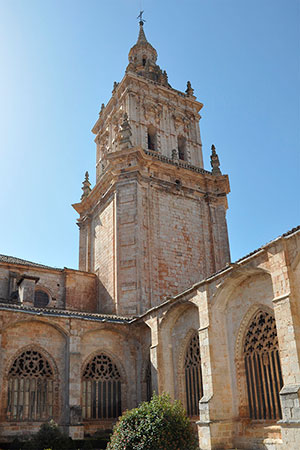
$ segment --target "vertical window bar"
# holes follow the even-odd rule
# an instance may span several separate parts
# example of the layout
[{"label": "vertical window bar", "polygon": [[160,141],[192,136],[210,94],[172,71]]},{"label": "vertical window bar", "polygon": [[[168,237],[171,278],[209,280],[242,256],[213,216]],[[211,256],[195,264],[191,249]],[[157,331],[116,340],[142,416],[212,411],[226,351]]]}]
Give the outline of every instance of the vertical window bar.
[{"label": "vertical window bar", "polygon": [[121,414],[122,405],[121,396],[121,381],[118,381],[118,416],[122,415]]},{"label": "vertical window bar", "polygon": [[275,419],[276,417],[276,401],[274,387],[274,374],[272,365],[272,361],[270,361],[270,366],[269,364],[268,370],[270,381],[270,387],[272,402],[272,418]]},{"label": "vertical window bar", "polygon": [[261,400],[261,415],[262,415],[265,420],[266,418],[266,403],[264,386],[264,382],[262,372],[262,368],[263,362],[262,360],[263,354],[259,355],[258,353],[257,358],[258,375],[259,383],[259,388]]},{"label": "vertical window bar", "polygon": [[275,351],[271,353],[272,364],[274,369],[275,381],[274,385],[275,385],[276,402],[277,410],[277,415],[279,418],[281,413],[280,396],[279,397],[280,386],[279,372],[278,370],[277,361],[275,353],[277,353],[277,351]]},{"label": "vertical window bar", "polygon": [[272,419],[272,412],[270,394],[270,381],[268,376],[267,367],[268,367],[270,362],[269,359],[269,355],[267,354],[265,354],[264,358],[268,359],[268,364],[263,364],[264,384],[266,392],[267,410],[267,419]]},{"label": "vertical window bar", "polygon": [[82,386],[82,416],[84,420],[86,417],[86,381],[83,381]]},{"label": "vertical window bar", "polygon": [[98,405],[97,414],[97,418],[101,418],[101,405],[102,407],[101,402],[101,384],[102,384],[99,380],[98,383]]}]

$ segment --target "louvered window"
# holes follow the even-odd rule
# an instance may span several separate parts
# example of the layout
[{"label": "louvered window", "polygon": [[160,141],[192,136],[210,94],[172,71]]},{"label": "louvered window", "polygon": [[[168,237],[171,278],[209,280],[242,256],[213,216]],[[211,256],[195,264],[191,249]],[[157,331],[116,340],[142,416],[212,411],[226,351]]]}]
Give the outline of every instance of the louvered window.
[{"label": "louvered window", "polygon": [[252,419],[281,419],[281,410],[279,394],[283,384],[279,354],[277,333],[275,319],[272,314],[264,311],[260,311],[254,317],[250,325],[244,341],[244,357],[250,417]]},{"label": "louvered window", "polygon": [[186,398],[187,412],[189,416],[199,416],[199,401],[203,394],[200,351],[199,338],[196,332],[191,339],[185,356],[185,378]]},{"label": "louvered window", "polygon": [[83,377],[82,381],[83,385],[82,409],[83,419],[103,419],[116,418],[121,415],[121,377],[118,369],[109,356],[103,354],[99,354],[92,359],[86,366],[83,373]]}]

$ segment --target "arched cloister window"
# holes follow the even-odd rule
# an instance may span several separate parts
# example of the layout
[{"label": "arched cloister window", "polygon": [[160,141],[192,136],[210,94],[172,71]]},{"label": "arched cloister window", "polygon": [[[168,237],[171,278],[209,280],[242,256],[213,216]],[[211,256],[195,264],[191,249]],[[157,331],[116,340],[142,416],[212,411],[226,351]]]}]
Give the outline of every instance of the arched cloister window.
[{"label": "arched cloister window", "polygon": [[277,333],[275,319],[271,313],[264,311],[259,311],[254,317],[249,327],[244,340],[243,354],[244,358],[248,398],[249,410],[251,419],[277,419],[281,418],[281,409],[279,396],[279,392],[283,385],[280,360],[279,355]]},{"label": "arched cloister window", "polygon": [[185,371],[185,382],[186,398],[187,412],[189,416],[199,415],[199,401],[203,394],[200,350],[199,337],[195,332],[190,341],[186,352],[184,365]]},{"label": "arched cloister window", "polygon": [[83,389],[82,404],[82,411],[83,419],[92,419],[115,418],[121,415],[121,378],[120,373],[117,367],[112,361],[110,357],[104,354],[98,354],[85,366],[82,378]]},{"label": "arched cloister window", "polygon": [[46,358],[38,351],[29,348],[16,358],[11,367],[8,374],[8,389],[7,420],[28,421],[46,421],[53,417],[54,399],[54,376],[52,368]]}]

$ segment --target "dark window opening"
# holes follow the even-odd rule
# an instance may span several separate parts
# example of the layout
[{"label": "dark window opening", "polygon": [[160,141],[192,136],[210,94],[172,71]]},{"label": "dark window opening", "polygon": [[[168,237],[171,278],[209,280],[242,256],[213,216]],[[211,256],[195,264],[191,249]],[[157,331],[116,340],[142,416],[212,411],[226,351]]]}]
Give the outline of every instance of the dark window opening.
[{"label": "dark window opening", "polygon": [[147,65],[146,64],[146,58],[143,58],[143,66]]},{"label": "dark window opening", "polygon": [[151,150],[156,151],[157,149],[157,144],[156,133],[155,129],[151,127],[151,128],[148,129],[148,149]]},{"label": "dark window opening", "polygon": [[151,367],[151,363],[150,359],[149,359],[146,371],[146,400],[149,401],[151,400],[153,394],[152,387],[152,380]]},{"label": "dark window opening", "polygon": [[49,295],[45,292],[41,290],[37,290],[36,292],[35,290],[34,305],[36,307],[38,307],[42,308],[47,306],[49,302]]},{"label": "dark window opening", "polygon": [[178,139],[178,158],[181,160],[186,160],[186,138],[179,136]]}]

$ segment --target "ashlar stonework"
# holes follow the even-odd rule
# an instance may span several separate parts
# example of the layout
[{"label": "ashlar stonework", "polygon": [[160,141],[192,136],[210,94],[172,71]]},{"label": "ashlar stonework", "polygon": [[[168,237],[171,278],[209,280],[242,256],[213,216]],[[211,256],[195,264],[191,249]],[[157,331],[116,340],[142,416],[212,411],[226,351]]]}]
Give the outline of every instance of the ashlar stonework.
[{"label": "ashlar stonework", "polygon": [[211,171],[204,170],[199,123],[202,104],[197,101],[190,81],[184,93],[170,87],[167,74],[157,64],[157,52],[147,40],[141,20],[138,40],[129,53],[129,63],[121,83],[115,83],[112,96],[107,105],[103,105],[93,131],[96,144],[96,184],[92,189],[87,172],[83,184],[81,201],[73,205],[79,216],[79,270],[53,268],[0,254],[0,443],[35,432],[43,422],[53,418],[74,439],[82,439],[101,430],[111,429],[121,412],[150,398],[153,391],[165,392],[182,401],[198,432],[200,449],[239,449],[298,450],[300,446],[300,297],[300,228],[296,228],[234,263],[230,262],[226,215],[229,186],[228,176],[222,174],[216,148],[212,146]]}]

